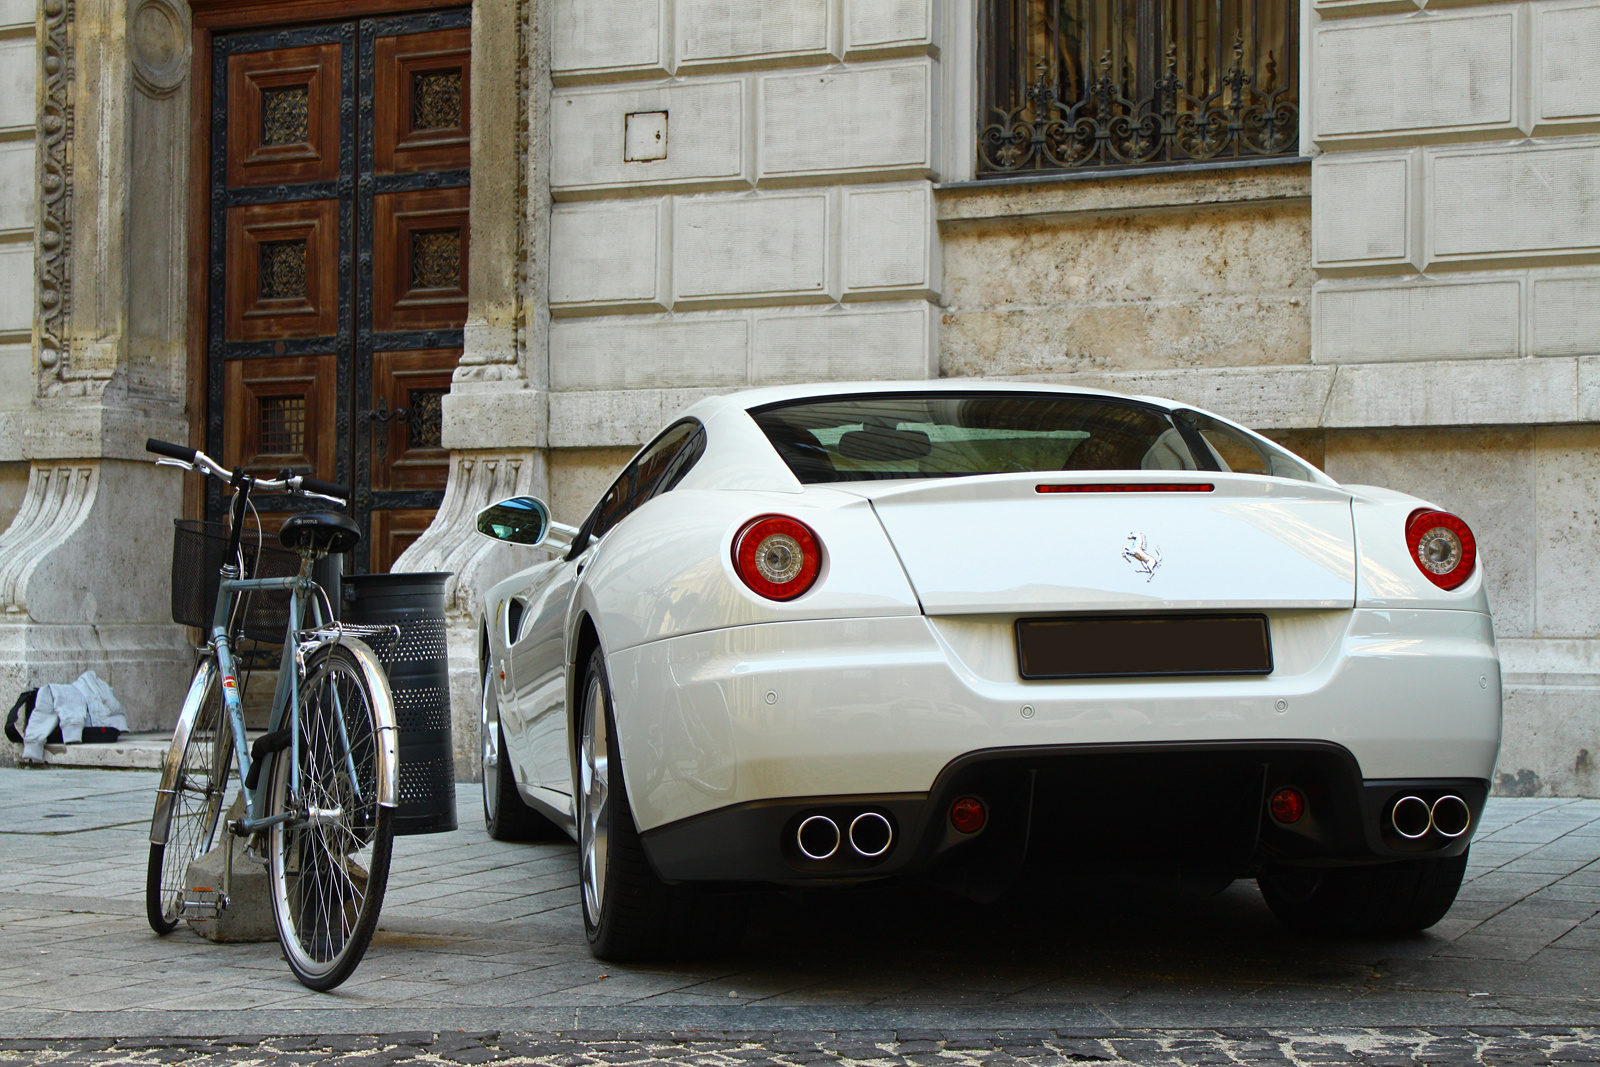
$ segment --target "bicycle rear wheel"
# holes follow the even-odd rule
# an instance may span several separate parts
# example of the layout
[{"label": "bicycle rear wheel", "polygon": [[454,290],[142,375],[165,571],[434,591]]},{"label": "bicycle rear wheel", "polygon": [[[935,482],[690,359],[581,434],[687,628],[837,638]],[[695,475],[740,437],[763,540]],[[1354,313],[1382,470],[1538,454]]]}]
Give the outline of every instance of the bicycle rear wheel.
[{"label": "bicycle rear wheel", "polygon": [[195,672],[165,765],[152,820],[152,839],[162,839],[164,843],[151,843],[146,878],[147,920],[157,934],[169,934],[180,922],[188,864],[211,849],[222,809],[233,753],[233,735],[225,711],[215,663],[206,659]]},{"label": "bicycle rear wheel", "polygon": [[310,655],[300,691],[300,719],[297,742],[276,755],[270,781],[269,814],[290,813],[291,819],[270,828],[268,839],[270,889],[279,938],[291,969],[303,984],[315,990],[330,990],[344,981],[357,967],[374,933],[388,878],[393,832],[393,810],[378,805],[380,766],[379,724],[365,674],[355,656],[342,646],[328,645]]}]

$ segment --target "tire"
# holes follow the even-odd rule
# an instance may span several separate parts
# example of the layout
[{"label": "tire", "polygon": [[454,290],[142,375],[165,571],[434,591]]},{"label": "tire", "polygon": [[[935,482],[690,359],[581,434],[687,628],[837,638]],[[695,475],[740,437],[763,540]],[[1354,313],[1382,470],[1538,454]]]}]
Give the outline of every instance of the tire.
[{"label": "tire", "polygon": [[[358,966],[375,930],[386,887],[392,849],[394,810],[378,805],[379,751],[374,703],[359,661],[343,646],[325,646],[310,656],[299,693],[301,715],[297,748],[287,747],[274,757],[267,804],[269,815],[290,811],[297,817],[268,830],[268,875],[274,915],[285,958],[298,979],[309,988],[323,992],[341,984]],[[305,820],[307,809],[325,813],[316,823]],[[291,771],[298,762],[298,794],[291,786]],[[349,759],[338,723],[343,716]]]},{"label": "tire", "polygon": [[1453,905],[1467,865],[1467,854],[1452,858],[1415,860],[1373,866],[1323,869],[1276,868],[1263,872],[1257,879],[1265,901],[1281,922],[1298,932],[1314,935],[1375,936],[1402,935],[1421,931],[1440,921]]},{"label": "tire", "polygon": [[743,938],[749,901],[739,894],[713,894],[692,886],[670,886],[658,879],[649,864],[628,801],[603,655],[597,648],[591,655],[580,691],[578,813],[581,901],[590,953],[600,960],[622,962],[703,955],[732,948]]},{"label": "tire", "polygon": [[196,671],[168,759],[152,821],[152,837],[164,836],[165,844],[151,844],[146,876],[146,906],[148,923],[157,934],[167,935],[178,926],[189,863],[212,849],[221,814],[233,756],[233,734],[224,707],[215,663],[207,660]]},{"label": "tire", "polygon": [[[497,721],[484,727],[486,731],[493,731],[494,749],[485,744],[482,756],[482,781],[485,827],[490,838],[506,842],[563,840],[567,837],[556,824],[526,804],[519,795],[508,757],[504,732]],[[486,671],[484,679],[484,705],[486,710],[491,696],[489,689],[489,676]],[[487,714],[482,721],[487,722]]]}]

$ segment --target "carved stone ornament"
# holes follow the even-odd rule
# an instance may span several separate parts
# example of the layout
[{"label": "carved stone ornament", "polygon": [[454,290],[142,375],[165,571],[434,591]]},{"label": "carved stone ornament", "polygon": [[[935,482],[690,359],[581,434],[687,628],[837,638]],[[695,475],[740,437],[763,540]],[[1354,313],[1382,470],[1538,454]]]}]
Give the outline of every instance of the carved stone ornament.
[{"label": "carved stone ornament", "polygon": [[187,16],[169,0],[142,0],[133,11],[129,29],[131,54],[134,78],[140,90],[152,97],[158,98],[170,95],[183,85],[189,69],[189,29]]},{"label": "carved stone ornament", "polygon": [[39,203],[36,254],[38,339],[42,394],[59,390],[64,375],[70,286],[71,205],[72,185],[70,150],[73,133],[73,112],[68,92],[73,78],[72,32],[74,13],[72,0],[43,0],[44,32],[40,43],[41,109],[37,131],[37,143]]},{"label": "carved stone ornament", "polygon": [[100,465],[91,460],[63,463],[36,462],[31,468],[27,489],[17,516],[0,537],[0,598],[5,614],[25,613],[27,586],[36,569],[52,549],[64,543],[83,523],[95,499]]}]

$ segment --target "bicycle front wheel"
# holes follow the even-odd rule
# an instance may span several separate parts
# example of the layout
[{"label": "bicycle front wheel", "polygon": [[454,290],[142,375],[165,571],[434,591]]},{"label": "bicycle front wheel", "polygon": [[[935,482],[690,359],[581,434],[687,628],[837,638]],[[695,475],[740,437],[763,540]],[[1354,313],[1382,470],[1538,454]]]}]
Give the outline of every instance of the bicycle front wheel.
[{"label": "bicycle front wheel", "polygon": [[215,662],[206,659],[194,675],[165,764],[154,811],[146,883],[147,920],[157,934],[168,934],[179,924],[189,863],[211,850],[223,805],[233,753],[233,733],[225,712]]},{"label": "bicycle front wheel", "polygon": [[270,782],[269,813],[290,816],[269,830],[269,880],[279,938],[291,969],[303,984],[315,990],[330,990],[344,981],[358,965],[374,932],[386,887],[394,829],[392,809],[379,806],[380,756],[379,723],[366,677],[354,655],[342,646],[326,645],[308,657],[306,673],[299,690],[300,720],[294,743],[276,755]]}]

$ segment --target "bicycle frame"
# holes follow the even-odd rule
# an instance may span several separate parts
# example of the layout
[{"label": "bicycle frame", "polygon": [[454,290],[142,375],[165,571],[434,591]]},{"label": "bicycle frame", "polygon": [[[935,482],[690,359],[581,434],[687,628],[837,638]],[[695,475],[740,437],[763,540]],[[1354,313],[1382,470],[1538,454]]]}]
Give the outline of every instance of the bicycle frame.
[{"label": "bicycle frame", "polygon": [[[386,808],[398,806],[398,730],[384,672],[369,648],[344,633],[334,619],[324,617],[320,587],[311,577],[313,558],[303,554],[298,576],[247,580],[239,576],[238,550],[247,503],[254,479],[238,479],[230,518],[229,561],[222,569],[208,646],[201,649],[205,666],[218,675],[224,709],[234,746],[240,786],[246,801],[245,816],[225,829],[236,836],[247,836],[299,817],[295,812],[264,815],[273,760],[287,752],[290,757],[290,796],[299,794],[300,694],[298,682],[308,646],[338,643],[356,655],[372,691],[379,749],[378,805]],[[285,590],[290,594],[289,614],[268,725],[269,732],[288,729],[288,747],[265,754],[255,789],[247,785],[252,767],[230,625],[241,596],[254,592]],[[189,692],[179,718],[178,735],[167,757],[170,764],[180,757],[212,677],[203,668]],[[360,790],[343,714],[335,716],[353,791],[359,798]],[[164,844],[170,821],[158,812],[151,837],[152,844]],[[170,806],[173,797],[158,789],[158,804]],[[164,781],[176,778],[177,766],[165,767]],[[311,627],[305,626],[307,608],[311,610]]]}]

